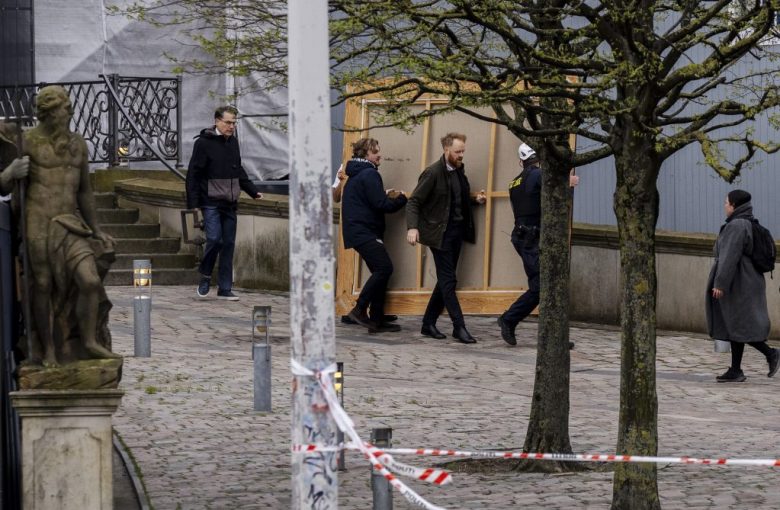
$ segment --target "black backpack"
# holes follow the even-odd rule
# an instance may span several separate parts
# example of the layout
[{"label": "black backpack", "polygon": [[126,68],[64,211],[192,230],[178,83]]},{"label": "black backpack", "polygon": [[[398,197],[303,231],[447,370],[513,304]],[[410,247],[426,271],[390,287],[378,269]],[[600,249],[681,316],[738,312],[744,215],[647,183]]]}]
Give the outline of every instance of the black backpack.
[{"label": "black backpack", "polygon": [[754,217],[751,221],[752,226],[753,244],[753,248],[751,258],[755,268],[761,273],[773,272],[776,258],[776,248],[774,239],[770,231],[759,223]]}]

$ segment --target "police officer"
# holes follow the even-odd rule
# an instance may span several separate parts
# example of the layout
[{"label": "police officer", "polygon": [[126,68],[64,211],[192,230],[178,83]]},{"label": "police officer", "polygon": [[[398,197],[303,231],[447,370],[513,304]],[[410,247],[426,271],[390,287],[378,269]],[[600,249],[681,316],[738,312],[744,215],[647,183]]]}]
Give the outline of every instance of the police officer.
[{"label": "police officer", "polygon": [[[539,242],[541,223],[541,198],[542,178],[539,158],[533,148],[524,143],[517,148],[522,172],[509,183],[509,195],[514,217],[514,226],[511,237],[511,242],[522,260],[528,283],[528,289],[496,320],[501,329],[501,335],[506,343],[513,346],[517,343],[515,329],[518,323],[526,318],[539,305],[540,286]],[[570,178],[570,186],[575,187],[580,179],[573,174]],[[574,346],[570,341],[569,348]]]}]

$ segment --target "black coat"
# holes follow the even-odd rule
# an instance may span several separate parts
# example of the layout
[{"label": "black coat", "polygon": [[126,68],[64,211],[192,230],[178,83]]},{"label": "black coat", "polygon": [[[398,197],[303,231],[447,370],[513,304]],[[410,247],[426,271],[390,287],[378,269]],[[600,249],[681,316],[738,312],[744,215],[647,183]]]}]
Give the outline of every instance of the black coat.
[{"label": "black coat", "polygon": [[225,207],[236,207],[241,189],[254,198],[259,191],[248,178],[242,166],[238,141],[235,136],[225,137],[219,134],[212,128],[204,129],[196,138],[186,177],[187,205],[188,209],[201,208],[206,206]]},{"label": "black coat", "polygon": [[385,228],[385,214],[398,211],[406,204],[407,200],[405,196],[401,195],[393,199],[387,197],[381,176],[375,166],[369,161],[355,158],[347,162],[345,172],[349,178],[344,187],[342,198],[342,230],[345,248],[353,248],[371,240],[383,239]]},{"label": "black coat", "polygon": [[419,242],[424,245],[435,248],[440,248],[449,219],[452,196],[449,179],[458,176],[461,180],[463,224],[464,228],[463,239],[471,244],[475,242],[475,228],[471,208],[470,185],[465,175],[463,166],[451,172],[447,170],[444,156],[423,171],[418,179],[418,183],[411,195],[406,211],[407,229],[419,229]]}]

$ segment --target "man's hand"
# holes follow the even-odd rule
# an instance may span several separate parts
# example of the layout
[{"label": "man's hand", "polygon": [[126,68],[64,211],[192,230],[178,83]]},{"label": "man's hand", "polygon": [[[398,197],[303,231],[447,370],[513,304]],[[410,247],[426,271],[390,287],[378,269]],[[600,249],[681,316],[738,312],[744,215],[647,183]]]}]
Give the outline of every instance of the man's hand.
[{"label": "man's hand", "polygon": [[401,190],[396,190],[392,188],[386,190],[386,194],[388,198],[392,199],[396,199],[400,196],[405,194],[405,192]]},{"label": "man's hand", "polygon": [[262,193],[258,192],[253,198],[253,199],[258,200],[258,199],[262,199],[263,197]]},{"label": "man's hand", "polygon": [[479,191],[476,195],[475,199],[478,204],[482,204],[486,203],[487,197],[485,190],[484,189]]},{"label": "man's hand", "polygon": [[23,157],[14,159],[3,171],[3,175],[10,180],[18,180],[27,177],[29,170],[29,156],[25,156]]},{"label": "man's hand", "polygon": [[573,188],[577,186],[579,182],[579,176],[578,176],[574,174],[570,174],[569,183],[569,187]]},{"label": "man's hand", "polygon": [[418,229],[409,229],[407,233],[407,241],[410,245],[415,246],[419,241],[419,233]]},{"label": "man's hand", "polygon": [[724,295],[724,291],[722,289],[714,288],[712,290],[712,297],[715,299],[719,299]]}]

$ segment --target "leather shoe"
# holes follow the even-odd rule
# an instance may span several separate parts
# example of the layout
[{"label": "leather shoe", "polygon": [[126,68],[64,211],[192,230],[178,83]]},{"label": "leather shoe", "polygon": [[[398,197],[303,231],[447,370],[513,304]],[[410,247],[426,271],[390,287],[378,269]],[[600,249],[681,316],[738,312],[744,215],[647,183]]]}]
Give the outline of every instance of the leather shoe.
[{"label": "leather shoe", "polygon": [[452,336],[457,340],[462,343],[467,344],[472,344],[478,342],[467,330],[464,326],[459,326],[454,328]]},{"label": "leather shoe", "polygon": [[423,324],[420,333],[425,336],[431,337],[435,339],[443,339],[447,336],[437,329],[435,325],[427,325]]},{"label": "leather shoe", "polygon": [[[347,324],[351,324],[353,325],[358,323],[349,317],[349,315],[342,315],[340,319],[341,323]],[[383,322],[394,322],[398,320],[398,316],[391,314],[384,314],[383,317]]]},{"label": "leather shoe", "polygon": [[361,310],[356,306],[348,313],[348,317],[355,323],[370,329],[374,326],[370,320],[365,310]]},{"label": "leather shoe", "polygon": [[397,324],[387,323],[388,322],[383,322],[378,324],[374,323],[368,330],[372,333],[395,332],[401,331],[401,326]]},{"label": "leather shoe", "polygon": [[514,330],[509,326],[503,318],[503,316],[498,316],[497,321],[501,331],[501,336],[506,343],[512,346],[516,346],[517,342]]}]

